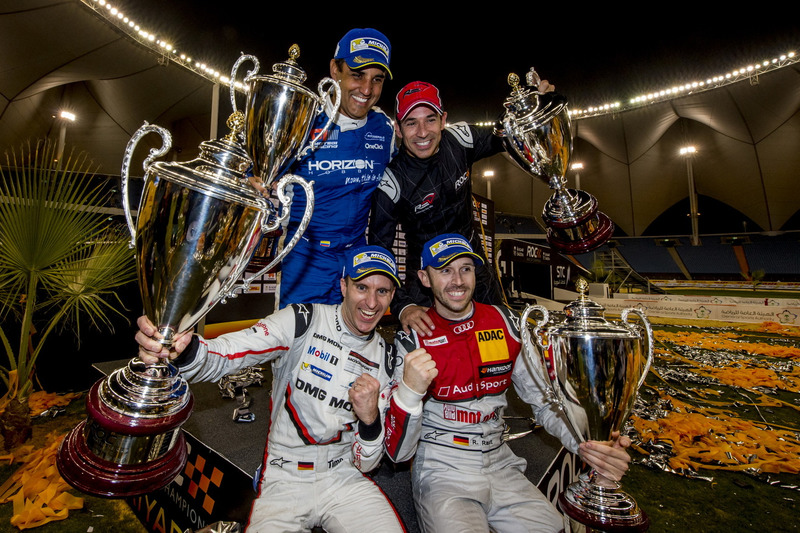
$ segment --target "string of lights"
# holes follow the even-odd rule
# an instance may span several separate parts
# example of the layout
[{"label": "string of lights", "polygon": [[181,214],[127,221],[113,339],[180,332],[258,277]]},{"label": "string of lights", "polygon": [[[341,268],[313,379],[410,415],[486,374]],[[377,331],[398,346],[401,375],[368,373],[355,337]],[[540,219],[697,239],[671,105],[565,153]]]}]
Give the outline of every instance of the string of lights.
[{"label": "string of lights", "polygon": [[[795,64],[800,58],[794,51],[733,69],[723,74],[714,75],[704,80],[697,80],[657,90],[632,97],[626,102],[619,101],[581,108],[570,109],[570,116],[577,120],[601,115],[617,113],[659,102],[715,89],[745,80],[756,80],[759,75]],[[228,86],[230,82],[229,76],[185,52],[179,50],[164,37],[153,34],[129,17],[107,0],[81,0],[83,4],[138,42],[160,54],[163,61],[171,61],[213,82]],[[239,90],[245,90],[243,84],[237,80],[235,87]],[[476,126],[494,126],[494,123],[477,123]]]},{"label": "string of lights", "polygon": [[[179,51],[176,46],[164,37],[150,32],[111,3],[105,0],[81,0],[83,4],[117,28],[122,31],[141,44],[161,55],[161,60],[172,62],[193,72],[207,79],[211,82],[229,86],[231,81],[228,75],[198,59],[194,58],[185,51]],[[234,86],[239,90],[246,90],[241,82],[237,81]]]}]

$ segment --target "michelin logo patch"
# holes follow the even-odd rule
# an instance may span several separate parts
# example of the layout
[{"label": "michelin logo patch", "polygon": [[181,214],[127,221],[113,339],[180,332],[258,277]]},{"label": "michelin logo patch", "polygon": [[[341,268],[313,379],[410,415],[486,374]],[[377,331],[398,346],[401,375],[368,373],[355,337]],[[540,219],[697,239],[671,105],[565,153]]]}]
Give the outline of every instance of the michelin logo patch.
[{"label": "michelin logo patch", "polygon": [[332,377],[332,374],[314,365],[307,363],[302,363],[301,367],[303,371],[308,371],[316,376],[321,378],[327,381],[330,381]]}]

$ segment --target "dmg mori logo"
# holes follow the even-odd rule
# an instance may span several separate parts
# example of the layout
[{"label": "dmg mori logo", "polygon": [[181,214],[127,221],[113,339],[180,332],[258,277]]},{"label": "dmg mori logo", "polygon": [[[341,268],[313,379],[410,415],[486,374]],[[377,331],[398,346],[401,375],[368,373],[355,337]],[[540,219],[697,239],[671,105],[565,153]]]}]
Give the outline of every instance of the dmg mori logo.
[{"label": "dmg mori logo", "polygon": [[470,330],[474,327],[474,322],[475,321],[471,320],[467,322],[466,322],[455,327],[454,328],[454,333],[459,334],[463,333]]}]

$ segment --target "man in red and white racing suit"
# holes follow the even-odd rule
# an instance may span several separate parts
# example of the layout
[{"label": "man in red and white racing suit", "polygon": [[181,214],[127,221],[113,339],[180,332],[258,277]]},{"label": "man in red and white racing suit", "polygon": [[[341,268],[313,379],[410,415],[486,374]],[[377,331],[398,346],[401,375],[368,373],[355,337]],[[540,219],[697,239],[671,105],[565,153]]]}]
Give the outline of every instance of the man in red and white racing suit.
[{"label": "man in red and white racing suit", "polygon": [[394,375],[399,387],[393,392],[386,418],[386,451],[397,462],[408,460],[416,453],[412,470],[412,487],[420,528],[427,532],[486,532],[490,529],[500,532],[562,531],[567,525],[557,510],[525,476],[526,461],[516,456],[502,440],[504,425],[502,417],[506,404],[506,390],[513,383],[521,399],[533,407],[536,421],[607,478],[619,479],[627,469],[629,458],[618,438],[610,444],[591,442],[578,445],[556,407],[547,400],[538,372],[533,372],[526,357],[520,357],[519,317],[507,308],[480,304],[472,300],[475,279],[474,264],[481,260],[462,236],[450,234],[435,238],[424,244],[420,280],[434,292],[434,305],[428,312],[435,327],[433,336],[421,337],[415,332],[410,335],[400,332],[397,341],[398,355],[405,355],[405,362]]},{"label": "man in red and white racing suit", "polygon": [[349,252],[341,285],[344,301],[340,305],[294,304],[272,314],[250,328],[208,340],[187,334],[175,341],[175,352],[167,353],[153,337],[157,331],[145,317],[139,319],[140,358],[149,363],[168,355],[190,381],[214,381],[245,368],[271,361],[273,375],[271,421],[258,496],[254,502],[247,527],[247,532],[309,531],[317,525],[329,532],[400,532],[405,531],[391,504],[373,481],[362,473],[376,469],[383,454],[383,414],[397,360],[393,346],[385,341],[374,330],[387,308],[398,282],[393,254],[379,247],[367,246]]}]

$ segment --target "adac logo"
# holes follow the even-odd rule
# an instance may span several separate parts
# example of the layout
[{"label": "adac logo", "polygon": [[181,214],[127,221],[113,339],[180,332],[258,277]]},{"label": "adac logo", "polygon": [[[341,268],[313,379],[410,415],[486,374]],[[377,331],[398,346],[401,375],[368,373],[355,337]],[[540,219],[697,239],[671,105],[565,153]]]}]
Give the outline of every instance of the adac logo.
[{"label": "adac logo", "polygon": [[509,355],[508,346],[505,339],[505,334],[503,329],[491,329],[489,330],[480,330],[475,332],[476,337],[482,362],[490,362],[501,361],[509,359]]}]

